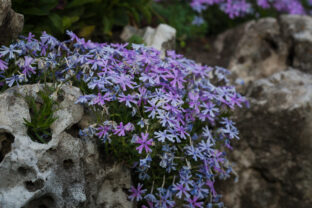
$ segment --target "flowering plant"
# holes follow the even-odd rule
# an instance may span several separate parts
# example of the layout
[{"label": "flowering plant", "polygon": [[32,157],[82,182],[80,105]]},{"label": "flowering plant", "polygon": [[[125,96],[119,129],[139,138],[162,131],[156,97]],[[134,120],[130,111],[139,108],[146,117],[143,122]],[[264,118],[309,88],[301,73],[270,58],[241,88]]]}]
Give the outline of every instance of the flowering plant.
[{"label": "flowering plant", "polygon": [[88,106],[95,111],[100,118],[98,122],[86,129],[80,131],[80,136],[97,136],[104,144],[104,148],[108,157],[113,157],[126,163],[137,173],[134,180],[138,183],[130,189],[129,199],[136,201],[143,207],[174,207],[178,206],[195,207],[211,207],[215,205],[223,206],[213,185],[217,178],[224,179],[229,177],[232,171],[230,164],[226,158],[225,149],[232,149],[231,141],[239,138],[235,124],[230,118],[230,114],[236,106],[241,107],[246,101],[230,84],[226,77],[229,73],[225,68],[202,66],[169,50],[166,57],[161,58],[159,51],[141,45],[137,45],[96,43],[79,38],[73,32],[66,32],[71,39],[61,42],[44,32],[38,41],[31,33],[7,47],[3,45],[0,49],[0,91],[16,85],[29,83],[48,82],[59,84],[72,84],[81,88],[84,93],[76,102]]},{"label": "flowering plant", "polygon": [[[293,14],[305,15],[309,13],[304,7],[303,1],[297,0],[255,0],[257,1],[249,0],[192,0],[190,4],[192,8],[200,14],[209,7],[214,5],[218,5],[220,9],[224,12],[231,18],[239,17],[247,15],[255,12],[256,8],[267,9],[274,9],[279,12]],[[200,17],[196,17],[193,22],[195,24],[201,24],[204,20]],[[311,5],[312,1],[308,0],[306,3]]]}]

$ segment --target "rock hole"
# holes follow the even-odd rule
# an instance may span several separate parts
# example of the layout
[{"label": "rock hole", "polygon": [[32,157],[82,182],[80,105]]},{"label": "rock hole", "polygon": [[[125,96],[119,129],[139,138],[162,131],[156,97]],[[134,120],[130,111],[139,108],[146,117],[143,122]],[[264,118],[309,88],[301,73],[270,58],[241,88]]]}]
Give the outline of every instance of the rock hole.
[{"label": "rock hole", "polygon": [[45,195],[43,196],[42,196],[38,198],[31,201],[24,207],[22,208],[55,208],[56,206],[55,200],[50,196],[49,195]]},{"label": "rock hole", "polygon": [[33,181],[35,182],[29,181],[24,182],[26,189],[31,192],[34,192],[44,187],[44,181],[41,179],[37,179],[39,180]]},{"label": "rock hole", "polygon": [[71,169],[74,165],[74,164],[73,160],[69,159],[63,161],[63,166],[65,170],[67,170]]},{"label": "rock hole", "polygon": [[100,205],[100,208],[108,208],[107,205],[107,203],[106,202],[102,202]]},{"label": "rock hole", "polygon": [[59,103],[64,101],[65,97],[65,92],[63,90],[59,90],[57,94],[57,102]]},{"label": "rock hole", "polygon": [[125,188],[122,188],[122,191],[126,194],[128,195],[129,193],[129,189]]},{"label": "rock hole", "polygon": [[51,148],[47,150],[47,153],[52,154],[56,154],[57,153],[57,149],[53,148]]},{"label": "rock hole", "polygon": [[266,47],[262,47],[259,51],[259,55],[261,56],[258,56],[254,57],[253,61],[255,61],[259,60],[259,58],[262,60],[266,59],[270,57],[272,53],[272,49],[271,51],[270,48]]},{"label": "rock hole", "polygon": [[52,130],[50,128],[45,131],[48,133],[37,133],[36,131],[36,133],[30,128],[29,127],[27,131],[28,137],[29,135],[32,140],[32,141],[44,144],[47,144],[50,140],[51,142],[52,136],[51,136],[52,134]]},{"label": "rock hole", "polygon": [[118,187],[114,187],[112,190],[113,192],[117,192],[118,191]]},{"label": "rock hole", "polygon": [[111,208],[119,208],[123,206],[119,203],[119,202],[115,202],[112,206]]},{"label": "rock hole", "polygon": [[25,176],[26,176],[29,170],[27,168],[23,167],[19,167],[17,170],[20,175]]},{"label": "rock hole", "polygon": [[274,51],[277,51],[279,48],[278,44],[272,39],[268,37],[267,37],[264,39]]},{"label": "rock hole", "polygon": [[69,193],[67,188],[65,188],[62,193],[62,197],[64,198],[68,198],[69,197]]},{"label": "rock hole", "polygon": [[0,164],[4,158],[11,150],[12,143],[14,142],[14,136],[12,134],[5,132],[0,132]]},{"label": "rock hole", "polygon": [[241,64],[245,63],[246,59],[245,61],[245,57],[241,56],[238,58],[238,62]]},{"label": "rock hole", "polygon": [[69,128],[67,130],[66,128],[66,133],[70,134],[71,136],[75,138],[79,138],[79,133],[80,127],[79,129],[78,123],[73,125]]},{"label": "rock hole", "polygon": [[288,55],[287,58],[287,63],[289,66],[293,66],[295,54],[295,48],[293,43],[289,49]]}]

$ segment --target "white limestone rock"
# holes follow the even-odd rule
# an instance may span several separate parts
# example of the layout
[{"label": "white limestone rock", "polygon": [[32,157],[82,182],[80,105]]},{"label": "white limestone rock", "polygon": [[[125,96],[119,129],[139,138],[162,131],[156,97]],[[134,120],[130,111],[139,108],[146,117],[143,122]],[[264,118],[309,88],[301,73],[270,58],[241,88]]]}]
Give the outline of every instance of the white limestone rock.
[{"label": "white limestone rock", "polygon": [[47,144],[43,144],[32,141],[27,134],[27,129],[24,124],[24,118],[30,120],[29,108],[23,97],[27,94],[35,95],[42,87],[42,85],[26,85],[8,89],[0,95],[0,208],[38,208],[42,207],[53,208],[84,208],[113,207],[128,208],[133,206],[131,202],[127,200],[127,194],[122,190],[130,188],[131,181],[130,170],[120,165],[115,165],[104,163],[101,159],[99,149],[94,138],[77,138],[76,131],[76,125],[82,118],[84,114],[84,110],[82,106],[74,103],[81,94],[78,88],[67,86],[63,86],[64,97],[60,101],[60,109],[55,113],[57,119],[52,126],[52,138]]},{"label": "white limestone rock", "polygon": [[176,29],[166,24],[159,24],[156,29],[149,27],[147,27],[143,29],[138,29],[134,27],[130,26],[125,26],[123,31],[120,37],[124,41],[129,41],[129,40],[133,35],[137,35],[141,37],[144,41],[145,44],[154,48],[161,51],[163,56],[164,56],[166,50],[174,50],[175,48],[176,34]]}]

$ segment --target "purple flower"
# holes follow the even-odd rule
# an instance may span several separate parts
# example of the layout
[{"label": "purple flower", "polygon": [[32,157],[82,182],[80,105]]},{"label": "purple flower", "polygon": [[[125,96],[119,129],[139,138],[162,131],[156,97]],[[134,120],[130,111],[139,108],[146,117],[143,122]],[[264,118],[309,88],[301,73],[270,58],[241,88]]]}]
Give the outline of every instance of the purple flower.
[{"label": "purple flower", "polygon": [[197,196],[199,199],[203,199],[208,196],[209,190],[205,188],[204,187],[205,183],[200,179],[199,181],[195,183],[191,192],[191,193],[193,196]]},{"label": "purple flower", "polygon": [[188,133],[186,128],[179,124],[174,127],[174,128],[176,132],[177,134],[178,132],[179,137],[183,139],[186,139],[187,136],[190,136],[189,133]]},{"label": "purple flower", "polygon": [[165,127],[168,125],[168,126],[173,127],[174,127],[175,123],[175,121],[174,121],[172,116],[170,116],[169,112],[165,113],[164,112],[157,116],[157,119],[159,119],[162,126]]},{"label": "purple flower", "polygon": [[191,146],[187,146],[185,147],[186,151],[186,154],[190,156],[192,156],[192,157],[196,162],[199,159],[203,158],[203,156],[201,150],[202,149],[197,148],[192,145]]},{"label": "purple flower", "polygon": [[7,63],[4,61],[0,59],[0,70],[4,71],[4,70],[8,69]]},{"label": "purple flower", "polygon": [[[200,14],[210,6],[214,5],[218,5],[220,9],[224,12],[231,18],[239,17],[254,12],[254,8],[252,7],[254,2],[250,0],[197,0],[193,0],[190,4],[194,11]],[[271,8],[275,9],[280,12],[283,12],[291,14],[300,14],[302,15],[307,13],[304,8],[302,3],[298,0],[256,0],[257,6],[258,6],[264,9],[267,9]]]},{"label": "purple flower", "polygon": [[24,80],[22,76],[23,75],[13,75],[12,77],[6,78],[6,84],[10,87],[12,87],[14,84],[15,82],[18,86],[19,82],[20,82]]},{"label": "purple flower", "polygon": [[107,92],[103,95],[103,97],[101,93],[98,93],[98,96],[92,100],[92,103],[93,105],[96,104],[103,106],[105,103],[105,101],[111,101],[112,99],[111,93]]},{"label": "purple flower", "polygon": [[136,83],[132,81],[131,77],[129,75],[121,74],[117,76],[116,76],[114,80],[113,80],[116,84],[120,84],[121,87],[123,91],[126,91],[126,87],[130,88],[131,89],[135,88],[134,87],[133,85],[137,84]]},{"label": "purple flower", "polygon": [[96,95],[85,95],[81,96],[77,99],[79,100],[76,100],[75,104],[79,104],[78,103],[82,104],[87,103],[91,100],[95,99],[96,97]]},{"label": "purple flower", "polygon": [[192,181],[192,176],[189,169],[187,169],[183,167],[181,171],[180,172],[180,182],[184,184],[185,184],[185,186],[189,187],[193,185],[194,183],[193,179]]},{"label": "purple flower", "polygon": [[67,30],[66,33],[70,38],[71,41],[78,41],[79,39],[77,35],[71,31]]},{"label": "purple flower", "polygon": [[134,98],[134,96],[130,95],[131,94],[125,95],[122,93],[118,98],[119,102],[125,102],[127,107],[131,108],[132,107],[131,103],[133,104],[137,103],[136,102]]},{"label": "purple flower", "polygon": [[182,73],[177,70],[171,70],[173,71],[169,73],[169,74],[164,77],[168,78],[173,80],[171,81],[170,82],[171,86],[174,87],[178,87],[178,89],[180,89],[184,88],[183,83],[185,83],[184,77],[179,73]]},{"label": "purple flower", "polygon": [[226,135],[231,139],[235,139],[233,138],[239,139],[238,134],[239,133],[237,129],[234,125],[235,125],[235,123],[227,118],[223,118],[221,122],[220,123],[226,126],[225,127],[225,128],[220,129],[221,132]]},{"label": "purple flower", "polygon": [[120,136],[125,136],[125,131],[126,133],[125,127],[121,121],[120,124],[115,128],[117,129],[113,130],[114,134]]},{"label": "purple flower", "polygon": [[209,118],[213,118],[212,119],[216,117],[216,115],[219,111],[219,110],[216,106],[216,105],[211,102],[206,102],[204,103],[200,106],[204,109],[200,112],[203,114],[209,117]]},{"label": "purple flower", "polygon": [[106,125],[102,125],[97,129],[98,133],[96,134],[99,138],[103,139],[103,142],[106,142],[107,140],[111,141],[110,140],[108,136],[110,130],[111,132],[111,127]]},{"label": "purple flower", "polygon": [[190,196],[190,194],[188,193],[190,190],[189,186],[185,185],[187,184],[177,183],[179,184],[175,184],[173,187],[173,190],[178,192],[176,193],[177,197],[181,199],[182,197],[182,193],[185,197],[189,198]]},{"label": "purple flower", "polygon": [[203,202],[198,202],[198,200],[197,202],[198,198],[197,196],[193,196],[193,198],[188,198],[187,201],[189,203],[187,207],[192,208],[203,208]]},{"label": "purple flower", "polygon": [[270,5],[268,1],[269,0],[257,0],[257,4],[261,7],[266,9],[270,7]]},{"label": "purple flower", "polygon": [[173,140],[174,136],[172,134],[168,134],[167,131],[168,130],[163,130],[165,131],[159,131],[154,133],[156,138],[157,138],[157,140],[163,143],[164,142],[166,141],[164,140],[170,140],[168,141],[174,142],[174,138]]},{"label": "purple flower", "polygon": [[137,200],[135,201],[140,201],[144,198],[143,197],[142,195],[147,191],[146,189],[142,189],[143,185],[139,183],[138,184],[136,189],[134,186],[131,186],[130,190],[128,190],[132,193],[131,194],[129,197],[130,200],[132,201]]},{"label": "purple flower", "polygon": [[152,100],[147,102],[152,106],[144,106],[145,109],[147,109],[143,112],[150,112],[148,116],[149,118],[153,118],[154,119],[156,115],[156,113],[159,108],[161,104],[158,102],[156,101],[158,100]]},{"label": "purple flower", "polygon": [[20,67],[24,70],[22,72],[27,78],[27,76],[30,77],[32,73],[33,74],[37,74],[36,73],[34,69],[35,68],[31,66],[32,62],[33,62],[33,58],[28,56],[23,57],[25,58],[24,64]]},{"label": "purple flower", "polygon": [[104,67],[105,65],[103,60],[101,59],[88,59],[86,63],[86,64],[90,64],[92,65],[91,69],[96,70],[100,68],[100,67]]},{"label": "purple flower", "polygon": [[[193,0],[191,4],[190,4],[193,9],[199,13],[200,13],[208,7],[203,3],[200,1]],[[208,1],[208,3],[207,1],[208,5],[212,4],[212,1]]]},{"label": "purple flower", "polygon": [[217,196],[217,194],[214,187],[214,182],[210,180],[208,180],[207,179],[206,184],[210,189],[210,190],[213,195],[213,197]]},{"label": "purple flower", "polygon": [[199,26],[203,24],[204,24],[205,20],[201,17],[199,16],[195,16],[192,22],[193,25]]},{"label": "purple flower", "polygon": [[157,193],[158,199],[159,200],[157,200],[155,205],[157,206],[155,207],[164,208],[171,208],[175,206],[175,202],[172,199],[172,195],[170,191],[168,190],[164,190],[166,189],[159,188],[158,191],[158,195]]},{"label": "purple flower", "polygon": [[205,141],[203,140],[199,143],[199,147],[198,147],[202,154],[204,154],[208,156],[209,157],[214,153],[214,149],[212,148],[211,147],[215,144],[211,143],[211,139],[210,141],[209,139]]},{"label": "purple flower", "polygon": [[36,40],[34,39],[35,37],[35,35],[34,35],[30,32],[29,32],[27,37],[26,38],[27,42],[31,42]]},{"label": "purple flower", "polygon": [[209,143],[215,144],[215,141],[213,137],[212,136],[211,131],[210,131],[208,126],[205,126],[203,129],[203,135],[202,133],[203,137],[207,138],[208,141],[209,139]]},{"label": "purple flower", "polygon": [[134,143],[140,144],[140,146],[135,149],[138,150],[139,154],[141,154],[143,149],[145,149],[146,154],[147,153],[152,152],[152,149],[148,146],[151,146],[153,142],[153,140],[151,139],[148,140],[148,135],[150,134],[146,133],[141,133],[141,138],[139,137],[137,141]]},{"label": "purple flower", "polygon": [[162,154],[164,155],[160,156],[161,162],[159,164],[162,168],[166,168],[166,171],[170,173],[172,171],[170,170],[175,170],[175,166],[176,164],[174,162],[174,154],[171,152],[166,152],[168,153],[164,153]]},{"label": "purple flower", "polygon": [[47,44],[50,45],[51,48],[53,48],[60,44],[60,42],[54,37],[48,34],[44,31],[42,34],[41,38],[40,36],[41,41],[43,44]]},{"label": "purple flower", "polygon": [[135,128],[133,124],[129,122],[130,123],[127,123],[124,127],[125,130],[129,132],[133,131]]},{"label": "purple flower", "polygon": [[200,112],[199,108],[200,104],[199,99],[199,95],[196,93],[191,93],[191,91],[188,95],[188,96],[190,100],[189,105],[190,103],[190,107],[194,109],[196,113],[199,113]]},{"label": "purple flower", "polygon": [[10,59],[14,59],[15,57],[15,55],[20,55],[22,52],[22,50],[17,49],[16,50],[17,46],[13,44],[8,47],[4,46],[3,45],[0,49],[0,56],[2,57],[6,57],[4,56],[9,55],[8,57],[9,61]]}]

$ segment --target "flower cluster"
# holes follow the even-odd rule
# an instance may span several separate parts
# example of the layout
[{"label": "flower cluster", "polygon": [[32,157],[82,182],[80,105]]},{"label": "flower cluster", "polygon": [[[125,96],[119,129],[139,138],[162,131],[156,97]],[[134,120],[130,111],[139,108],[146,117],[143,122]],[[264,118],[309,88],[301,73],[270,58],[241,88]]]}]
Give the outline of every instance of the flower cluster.
[{"label": "flower cluster", "polygon": [[[193,9],[199,13],[207,9],[207,7],[214,5],[219,5],[220,9],[230,16],[228,17],[232,18],[243,16],[254,11],[252,1],[244,0],[193,0],[190,4]],[[307,14],[303,6],[299,0],[257,0],[255,5],[264,9],[273,8],[280,12],[291,14]]]},{"label": "flower cluster", "polygon": [[229,72],[223,68],[200,65],[169,50],[166,57],[162,58],[159,51],[142,45],[137,45],[96,43],[79,38],[73,32],[66,32],[71,39],[61,42],[44,32],[38,40],[31,34],[8,46],[1,46],[0,51],[0,91],[16,85],[29,83],[50,82],[62,84],[70,84],[81,88],[84,93],[76,102],[88,106],[96,111],[99,117],[98,122],[80,132],[80,136],[97,136],[103,143],[110,157],[119,152],[128,156],[123,159],[137,173],[134,179],[138,184],[130,189],[129,199],[136,201],[142,208],[153,207],[161,208],[172,207],[200,207],[224,206],[219,200],[220,196],[215,189],[214,185],[217,178],[224,179],[229,177],[232,172],[230,164],[226,158],[226,149],[232,149],[231,142],[238,139],[238,131],[229,116],[235,107],[240,107],[247,102],[229,83],[227,76]]},{"label": "flower cluster", "polygon": [[[191,0],[190,5],[195,12],[197,13],[192,23],[194,25],[202,25],[205,21],[202,16],[203,12],[209,7],[215,5],[217,6],[232,19],[238,17],[242,17],[249,14],[253,14],[258,15],[256,11],[260,8],[261,9],[272,9],[282,13],[304,15],[311,14],[311,11],[305,8],[300,0],[258,0],[254,1],[248,0]],[[312,0],[307,0],[307,5],[312,6]]]}]

